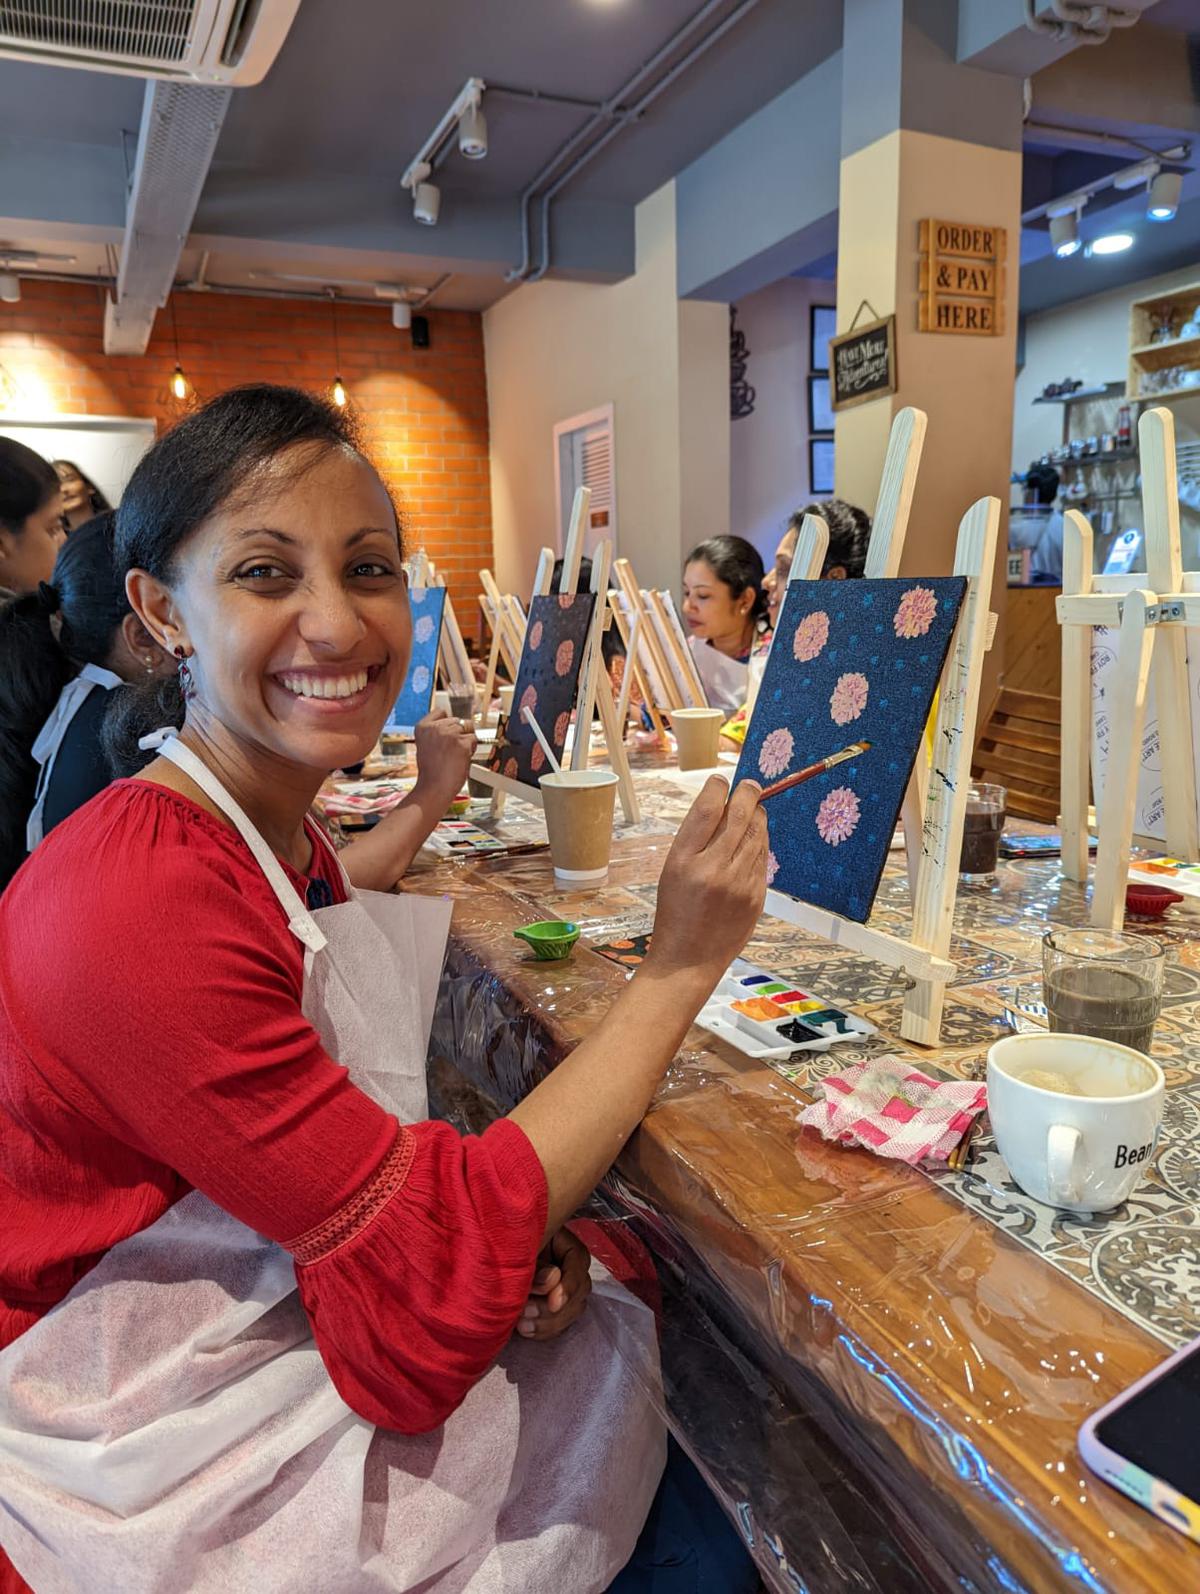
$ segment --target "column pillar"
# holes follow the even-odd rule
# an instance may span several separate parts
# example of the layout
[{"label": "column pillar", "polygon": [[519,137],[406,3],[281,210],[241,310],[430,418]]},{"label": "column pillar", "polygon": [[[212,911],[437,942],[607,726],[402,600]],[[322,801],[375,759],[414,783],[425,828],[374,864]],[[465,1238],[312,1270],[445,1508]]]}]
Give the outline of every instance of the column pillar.
[{"label": "column pillar", "polygon": [[[951,570],[958,520],[971,502],[990,493],[1005,504],[993,606],[1002,615],[1014,389],[1020,244],[1022,95],[1020,80],[956,63],[956,8],[940,0],[845,0],[837,293],[838,333],[846,331],[864,299],[879,316],[896,315],[898,391],[839,413],[836,419],[836,488],[838,495],[871,510],[875,501],[891,420],[897,409],[910,404],[928,412],[929,426],[902,564],[904,572],[938,574]],[[919,331],[920,282],[919,225],[926,218],[1006,229],[1007,261],[997,332],[989,336]],[[1002,657],[1002,623],[985,675],[982,713],[987,711],[998,683]]]}]

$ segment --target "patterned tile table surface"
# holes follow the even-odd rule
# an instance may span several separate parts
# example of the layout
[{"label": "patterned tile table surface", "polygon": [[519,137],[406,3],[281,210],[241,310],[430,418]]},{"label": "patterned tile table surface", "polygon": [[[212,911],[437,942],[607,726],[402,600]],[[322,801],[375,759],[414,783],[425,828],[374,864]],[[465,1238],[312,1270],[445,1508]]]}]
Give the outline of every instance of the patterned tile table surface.
[{"label": "patterned tile table surface", "polygon": [[[1091,1476],[1077,1457],[1076,1431],[1089,1414],[1200,1329],[1200,941],[1178,912],[1159,930],[1174,956],[1154,1050],[1168,1081],[1167,1117],[1151,1168],[1129,1203],[1095,1220],[1052,1212],[1017,1190],[988,1136],[964,1173],[924,1173],[824,1141],[795,1122],[822,1073],[857,1058],[895,1052],[944,1077],[980,1078],[988,1044],[1009,1031],[1006,1009],[1040,995],[1039,939],[1048,927],[1086,922],[1085,893],[1048,860],[1002,864],[994,884],[962,887],[952,951],[959,972],[948,995],[942,1045],[929,1052],[897,1038],[903,987],[896,973],[764,916],[747,952],[758,963],[875,1022],[878,1035],[771,1069],[694,1030],[609,1183],[664,1265],[696,1270],[738,1314],[738,1355],[794,1392],[793,1411],[828,1398],[842,1449],[916,1542],[929,1589],[1200,1590],[1200,1549]],[[643,824],[617,833],[608,883],[589,893],[557,893],[546,854],[420,865],[408,885],[453,894],[456,908],[434,1046],[477,1088],[506,1109],[597,1023],[621,985],[622,971],[586,950],[587,941],[648,926],[669,839],[691,796],[649,755],[637,772]],[[767,1580],[777,1589],[908,1588],[875,1567],[848,1578],[814,1485],[807,1529],[772,1531],[772,1513],[786,1510],[742,1459],[720,1483],[728,1501],[752,1514],[777,1561]],[[516,924],[551,915],[579,920],[586,939],[566,965],[531,964],[510,934]],[[903,927],[909,893],[897,852],[888,865],[872,923]],[[537,811],[511,802],[497,832],[525,840],[542,834]]]}]

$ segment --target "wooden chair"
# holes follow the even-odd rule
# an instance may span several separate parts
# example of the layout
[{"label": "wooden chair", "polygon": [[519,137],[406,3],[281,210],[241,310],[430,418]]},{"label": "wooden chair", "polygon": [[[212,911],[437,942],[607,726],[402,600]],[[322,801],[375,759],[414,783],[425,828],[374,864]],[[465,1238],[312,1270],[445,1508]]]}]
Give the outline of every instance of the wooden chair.
[{"label": "wooden chair", "polygon": [[1060,809],[1061,702],[1059,698],[1005,687],[1001,691],[990,719],[980,735],[971,765],[972,779],[1000,784],[1006,788],[1008,814],[1055,825]]}]

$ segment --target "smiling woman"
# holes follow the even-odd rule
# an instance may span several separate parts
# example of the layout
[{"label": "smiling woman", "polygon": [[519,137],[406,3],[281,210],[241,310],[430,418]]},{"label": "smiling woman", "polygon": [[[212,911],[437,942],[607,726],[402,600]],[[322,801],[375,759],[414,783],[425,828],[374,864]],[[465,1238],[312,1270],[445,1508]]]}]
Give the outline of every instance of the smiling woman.
[{"label": "smiling woman", "polygon": [[[664,865],[652,951],[598,1027],[508,1116],[474,1139],[428,1118],[424,1052],[447,905],[353,888],[306,811],[326,775],[370,751],[399,690],[412,640],[399,530],[390,498],[338,410],[295,390],[255,386],[216,399],[158,442],[137,467],[117,515],[116,556],[139,621],[180,665],[184,710],[139,778],[117,781],[51,832],[0,897],[0,1466],[4,1479],[0,1588],[120,1588],[132,1594],[220,1594],[268,1562],[279,1587],[482,1594],[497,1587],[606,1591],[661,1516],[664,1431],[640,1380],[657,1363],[653,1320],[564,1227],[637,1125],[692,1019],[755,922],[765,891],[766,827],[756,788],[705,787]],[[754,1587],[749,1562],[713,1507],[716,1527],[694,1523],[692,1552],[720,1546],[722,1591]],[[657,1579],[679,1547],[651,1545],[623,1589],[696,1587]]]}]

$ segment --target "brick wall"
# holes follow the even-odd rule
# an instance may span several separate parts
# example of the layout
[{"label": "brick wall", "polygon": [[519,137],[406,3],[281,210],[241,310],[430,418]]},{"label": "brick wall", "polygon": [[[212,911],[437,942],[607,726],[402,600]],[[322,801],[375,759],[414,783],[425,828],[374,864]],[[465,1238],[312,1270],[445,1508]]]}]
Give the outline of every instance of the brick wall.
[{"label": "brick wall", "polygon": [[[493,562],[489,483],[487,405],[480,315],[429,309],[431,348],[414,350],[409,333],[392,327],[389,305],[375,307],[339,305],[337,318],[342,378],[362,422],[370,451],[400,505],[410,547],[424,546],[446,577],[463,631],[479,635],[478,569]],[[106,357],[102,348],[103,295],[90,286],[25,281],[18,305],[0,304],[0,412],[153,416],[163,430],[181,413],[169,390],[176,357],[169,310],[160,311],[146,357]],[[290,383],[328,393],[336,372],[330,308],[317,303],[182,292],[173,296],[181,362],[200,399],[254,379]]]}]

